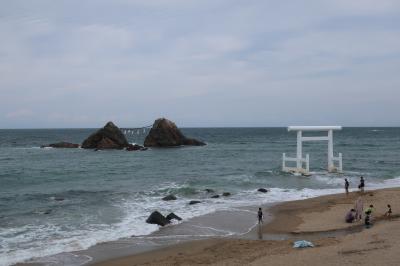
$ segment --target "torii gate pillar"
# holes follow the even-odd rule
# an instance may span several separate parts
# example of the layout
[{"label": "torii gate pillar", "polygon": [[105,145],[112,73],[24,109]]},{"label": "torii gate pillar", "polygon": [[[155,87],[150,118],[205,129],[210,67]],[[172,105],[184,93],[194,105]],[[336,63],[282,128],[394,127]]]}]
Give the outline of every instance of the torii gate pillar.
[{"label": "torii gate pillar", "polygon": [[[302,151],[302,143],[306,141],[328,141],[328,172],[342,172],[342,155],[340,152],[338,157],[335,157],[333,151],[333,130],[340,130],[343,128],[340,126],[290,126],[287,131],[297,131],[297,147],[296,158],[286,157],[285,152],[283,155],[282,170],[287,172],[291,172],[305,174],[309,174],[309,156],[307,153],[306,158],[303,158]],[[303,137],[302,132],[305,131],[323,131],[327,132],[327,135],[323,136]],[[289,161],[296,162],[296,167],[289,167],[285,163]],[[303,168],[303,163],[305,163],[307,167]],[[338,166],[335,166],[335,161],[338,162]]]}]

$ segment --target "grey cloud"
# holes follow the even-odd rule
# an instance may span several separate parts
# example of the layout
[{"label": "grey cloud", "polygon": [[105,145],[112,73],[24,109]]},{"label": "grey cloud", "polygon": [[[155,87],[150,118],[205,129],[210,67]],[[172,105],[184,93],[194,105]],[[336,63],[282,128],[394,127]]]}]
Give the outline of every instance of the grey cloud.
[{"label": "grey cloud", "polygon": [[[335,123],[347,125],[399,125],[397,104],[393,99],[400,97],[398,73],[400,62],[400,38],[398,20],[394,19],[400,12],[398,1],[315,1],[185,1],[181,0],[133,1],[124,0],[110,1],[9,1],[1,3],[0,14],[0,93],[0,127],[95,127],[111,119],[124,126],[137,126],[148,123],[158,116],[169,116],[183,126],[282,126],[291,123]],[[380,27],[372,27],[372,21]]]}]

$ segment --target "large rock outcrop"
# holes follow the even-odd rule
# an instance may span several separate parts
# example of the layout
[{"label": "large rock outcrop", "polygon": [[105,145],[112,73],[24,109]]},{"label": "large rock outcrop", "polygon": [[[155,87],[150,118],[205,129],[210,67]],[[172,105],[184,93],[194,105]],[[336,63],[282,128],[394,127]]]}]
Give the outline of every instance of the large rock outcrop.
[{"label": "large rock outcrop", "polygon": [[81,147],[85,149],[121,149],[125,148],[129,146],[129,144],[125,136],[118,127],[113,124],[112,122],[108,122],[104,127],[100,129],[96,132],[91,135],[83,142]]},{"label": "large rock outcrop", "polygon": [[177,127],[174,122],[164,118],[160,118],[155,121],[149,133],[145,139],[144,144],[145,147],[172,147],[177,146],[188,145],[201,146],[206,144],[198,140],[185,137]]}]

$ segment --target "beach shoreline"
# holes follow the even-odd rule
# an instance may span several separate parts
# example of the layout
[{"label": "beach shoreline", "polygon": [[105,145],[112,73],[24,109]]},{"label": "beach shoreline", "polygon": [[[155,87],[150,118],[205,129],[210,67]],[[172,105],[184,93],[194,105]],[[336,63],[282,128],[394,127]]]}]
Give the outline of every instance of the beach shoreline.
[{"label": "beach shoreline", "polygon": [[[345,224],[344,219],[345,213],[359,196],[358,192],[352,192],[347,196],[343,193],[323,196],[302,200],[283,202],[270,207],[270,211],[274,216],[272,220],[260,227],[256,226],[244,237],[227,237],[211,238],[180,243],[133,255],[95,262],[88,264],[101,266],[128,265],[196,265],[204,264],[233,265],[248,264],[261,265],[267,262],[273,262],[277,265],[277,259],[295,256],[298,251],[291,247],[294,240],[306,238],[315,244],[317,248],[306,250],[311,254],[309,259],[315,260],[318,255],[316,249],[340,249],[340,245],[349,246],[358,241],[358,238],[367,237],[375,230],[386,232],[386,227],[400,226],[396,213],[389,223],[381,217],[386,209],[385,207],[388,201],[393,202],[400,198],[400,188],[388,188],[368,191],[363,194],[364,205],[374,204],[376,211],[374,215],[375,224],[371,229],[365,230],[362,221],[355,224]],[[335,254],[340,258],[342,253]],[[400,241],[397,237],[395,241]],[[387,265],[391,265],[389,260]]]}]

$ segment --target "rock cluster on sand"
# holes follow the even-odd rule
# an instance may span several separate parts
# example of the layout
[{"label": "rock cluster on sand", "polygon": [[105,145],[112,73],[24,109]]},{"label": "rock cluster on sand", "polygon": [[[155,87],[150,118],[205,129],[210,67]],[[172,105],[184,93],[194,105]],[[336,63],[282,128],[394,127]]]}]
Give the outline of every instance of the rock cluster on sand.
[{"label": "rock cluster on sand", "polygon": [[54,143],[46,145],[41,146],[41,148],[51,147],[54,148],[79,148],[79,144],[77,144],[66,142],[56,142],[58,143]]},{"label": "rock cluster on sand", "polygon": [[164,226],[172,222],[170,221],[173,219],[180,221],[182,220],[182,218],[173,213],[168,214],[165,218],[160,212],[156,211],[152,212],[148,218],[147,217],[146,223],[153,224],[158,224],[156,225]]},{"label": "rock cluster on sand", "polygon": [[164,226],[170,223],[171,222],[162,215],[162,214],[157,211],[153,211],[155,212],[151,213],[149,217],[147,218],[146,223],[152,224],[156,224],[162,226]]},{"label": "rock cluster on sand", "polygon": [[121,149],[125,148],[129,146],[129,144],[125,136],[118,127],[113,124],[112,122],[108,122],[104,127],[100,129],[96,132],[89,136],[82,144],[82,148],[87,149]]},{"label": "rock cluster on sand", "polygon": [[149,133],[145,139],[144,144],[145,147],[172,147],[176,146],[189,145],[200,146],[205,145],[205,143],[195,139],[185,137],[173,122],[169,120],[164,118],[160,118],[155,121]]}]

